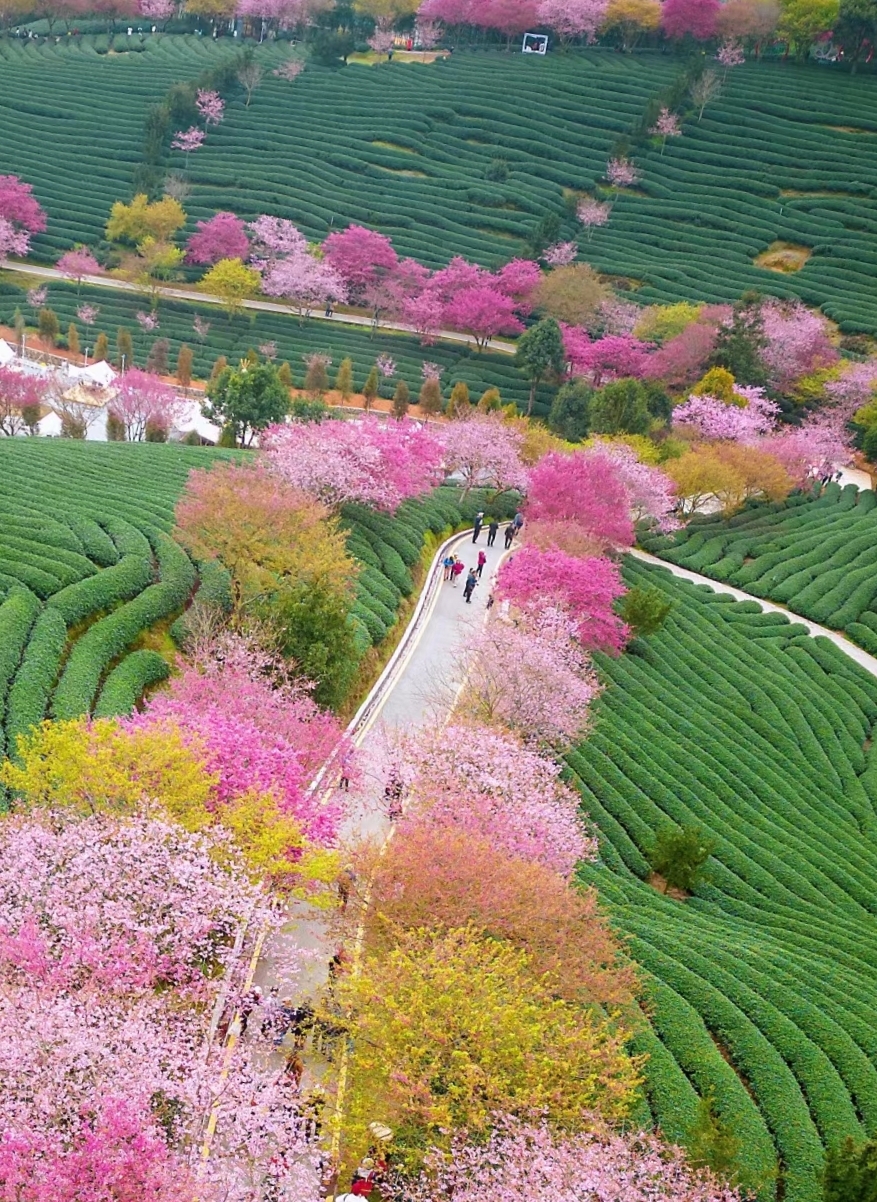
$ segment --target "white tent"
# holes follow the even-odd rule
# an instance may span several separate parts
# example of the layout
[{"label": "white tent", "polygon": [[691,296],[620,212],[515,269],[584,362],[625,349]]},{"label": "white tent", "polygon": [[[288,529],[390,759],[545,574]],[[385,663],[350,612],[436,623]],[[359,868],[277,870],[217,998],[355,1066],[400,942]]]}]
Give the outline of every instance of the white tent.
[{"label": "white tent", "polygon": [[0,338],[0,366],[5,366],[16,358],[14,349],[4,340]]},{"label": "white tent", "polygon": [[93,363],[79,371],[79,379],[84,383],[103,388],[109,387],[117,378],[117,373],[106,361],[102,360]]}]

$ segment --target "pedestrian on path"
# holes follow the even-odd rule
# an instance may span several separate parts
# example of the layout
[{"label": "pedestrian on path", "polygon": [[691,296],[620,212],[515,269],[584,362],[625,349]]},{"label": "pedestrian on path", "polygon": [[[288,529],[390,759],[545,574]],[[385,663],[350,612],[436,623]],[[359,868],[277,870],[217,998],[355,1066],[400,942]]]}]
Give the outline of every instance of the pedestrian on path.
[{"label": "pedestrian on path", "polygon": [[472,594],[479,581],[474,569],[470,569],[464,588],[464,597],[466,603],[471,603]]},{"label": "pedestrian on path", "polygon": [[497,519],[491,518],[488,528],[488,532],[487,547],[493,547],[499,527],[499,523]]},{"label": "pedestrian on path", "polygon": [[448,581],[451,577],[452,569],[456,558],[452,554],[448,554],[442,561],[444,571],[443,576],[443,581]]},{"label": "pedestrian on path", "polygon": [[515,535],[519,534],[524,524],[525,519],[521,511],[519,509],[515,515],[513,522],[514,531]]},{"label": "pedestrian on path", "polygon": [[339,875],[337,882],[337,889],[341,913],[345,912],[349,902],[352,890],[356,881],[356,873],[354,867],[348,863]]},{"label": "pedestrian on path", "polygon": [[240,1010],[240,1037],[243,1038],[246,1033],[248,1026],[250,1017],[254,1009],[260,1006],[262,1001],[262,990],[260,986],[255,986],[241,999]]},{"label": "pedestrian on path", "polygon": [[483,511],[479,511],[476,515],[474,525],[472,542],[476,543],[480,534],[483,524],[484,515]]},{"label": "pedestrian on path", "polygon": [[505,549],[508,550],[511,546],[513,540],[516,533],[514,523],[509,523],[506,527],[504,533]]},{"label": "pedestrian on path", "polygon": [[353,758],[351,752],[346,752],[342,755],[340,767],[341,774],[339,784],[339,789],[346,792],[349,791],[350,783],[350,774],[352,770],[353,762]]},{"label": "pedestrian on path", "polygon": [[278,994],[279,990],[277,986],[273,986],[262,1002],[261,1011],[261,1025],[260,1032],[262,1036],[273,1041],[275,1039],[278,1025],[281,1019],[282,1009]]},{"label": "pedestrian on path", "polygon": [[453,566],[451,570],[452,574],[452,583],[454,587],[456,587],[460,576],[464,570],[464,566],[461,560],[455,557]]},{"label": "pedestrian on path", "polygon": [[485,550],[480,550],[478,554],[478,559],[477,563],[476,574],[480,581],[482,574],[487,558]]}]

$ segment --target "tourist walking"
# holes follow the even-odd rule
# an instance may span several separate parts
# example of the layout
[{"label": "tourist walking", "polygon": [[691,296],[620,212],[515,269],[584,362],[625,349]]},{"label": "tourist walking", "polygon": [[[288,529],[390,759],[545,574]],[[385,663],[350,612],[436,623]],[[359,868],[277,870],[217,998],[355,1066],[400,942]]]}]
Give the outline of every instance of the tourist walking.
[{"label": "tourist walking", "polygon": [[499,523],[497,519],[491,518],[488,528],[487,546],[490,547],[494,545],[496,537],[499,527]]},{"label": "tourist walking", "polygon": [[514,523],[509,523],[506,527],[504,533],[505,549],[508,550],[511,546],[513,540],[516,533]]},{"label": "tourist walking", "polygon": [[487,558],[485,550],[480,550],[478,554],[478,559],[477,563],[476,574],[480,581],[482,574]]},{"label": "tourist walking", "polygon": [[515,535],[519,534],[524,524],[524,517],[521,511],[519,509],[515,515],[513,522],[514,531]]},{"label": "tourist walking", "polygon": [[341,757],[340,772],[339,789],[346,792],[349,791],[350,783],[350,774],[352,770],[353,762],[353,758],[351,752],[345,752]]},{"label": "tourist walking", "polygon": [[477,542],[479,536],[483,525],[484,514],[483,511],[479,511],[476,515],[474,523],[473,535],[472,539],[473,543]]},{"label": "tourist walking", "polygon": [[455,561],[455,557],[451,554],[448,554],[442,561],[444,571],[443,578],[444,581],[448,581],[451,577],[453,565]]},{"label": "tourist walking", "polygon": [[472,593],[479,582],[476,574],[475,569],[470,569],[464,588],[464,598],[466,603],[471,603]]},{"label": "tourist walking", "polygon": [[453,566],[451,570],[452,574],[452,583],[455,588],[457,584],[459,577],[464,570],[464,566],[461,560],[455,557]]}]

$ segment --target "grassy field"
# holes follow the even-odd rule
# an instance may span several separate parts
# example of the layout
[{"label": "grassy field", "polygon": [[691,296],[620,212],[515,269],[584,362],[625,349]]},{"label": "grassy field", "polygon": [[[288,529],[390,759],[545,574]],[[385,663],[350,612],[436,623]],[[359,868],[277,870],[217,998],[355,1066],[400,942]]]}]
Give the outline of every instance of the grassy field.
[{"label": "grassy field", "polygon": [[[242,96],[229,102],[226,120],[191,159],[191,220],[228,207],[249,218],[264,210],[294,219],[313,239],[354,220],[391,234],[400,252],[436,265],[457,252],[491,264],[521,252],[529,229],[547,212],[556,212],[573,235],[566,198],[595,188],[613,141],[679,71],[679,61],[664,55],[625,56],[596,50],[539,60],[514,54],[463,52],[437,65],[354,65],[338,71],[311,66],[293,86],[269,73],[246,110]],[[877,183],[877,78],[845,76],[814,66],[758,62],[731,72],[722,96],[699,121],[689,116],[682,137],[637,155],[644,176],[637,188],[618,196],[611,222],[581,249],[603,271],[641,283],[641,300],[731,300],[747,287],[803,297],[852,330],[876,331],[877,226],[869,200]],[[30,178],[50,215],[50,232],[35,241],[36,254],[49,258],[74,241],[96,242],[112,200],[127,196],[138,155],[144,110],[173,80],[194,75],[233,51],[233,44],[192,36],[147,38],[142,53],[98,54],[100,39],[84,38],[83,44],[35,47],[11,41],[1,47],[4,87],[0,107],[3,167]],[[753,260],[777,241],[813,250],[802,271],[783,275],[755,266]],[[507,164],[507,179],[493,183],[485,177],[496,158]],[[274,45],[258,49],[269,69],[283,50]]]},{"label": "grassy field", "polygon": [[[601,664],[608,686],[598,706],[594,734],[567,759],[585,806],[602,833],[601,864],[583,869],[583,879],[597,885],[649,980],[651,1025],[640,1038],[640,1050],[650,1053],[645,1082],[654,1119],[670,1138],[684,1141],[696,1116],[697,1097],[713,1093],[716,1110],[739,1142],[739,1162],[744,1183],[759,1186],[759,1197],[814,1202],[822,1198],[818,1177],[825,1146],[877,1132],[877,1044],[871,1016],[877,969],[874,951],[877,857],[877,756],[869,749],[877,710],[877,682],[826,641],[808,637],[801,626],[670,577],[664,570],[628,562],[624,572],[629,584],[658,586],[674,603],[668,622],[639,651]],[[716,843],[705,878],[685,902],[665,897],[649,884],[648,857],[656,830],[668,822],[700,826]]]},{"label": "grassy field", "polygon": [[694,521],[670,539],[649,539],[647,547],[667,560],[766,599],[787,605],[792,612],[829,627],[841,630],[870,653],[877,654],[877,493],[831,484],[820,497],[797,494],[780,504],[755,504],[726,521],[719,514]]}]

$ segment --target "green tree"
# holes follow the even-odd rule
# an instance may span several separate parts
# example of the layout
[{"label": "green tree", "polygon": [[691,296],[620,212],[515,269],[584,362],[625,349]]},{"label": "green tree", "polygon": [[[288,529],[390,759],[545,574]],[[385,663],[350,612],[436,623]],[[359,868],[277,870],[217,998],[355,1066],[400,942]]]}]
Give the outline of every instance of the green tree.
[{"label": "green tree", "polygon": [[449,418],[458,418],[465,417],[471,410],[471,401],[468,387],[465,382],[459,381],[453,386],[447,407],[446,413]]},{"label": "green tree", "polygon": [[877,463],[877,424],[867,429],[862,442],[862,448],[865,455],[871,463]]},{"label": "green tree", "polygon": [[592,396],[589,407],[590,427],[592,433],[610,435],[627,433],[632,434],[646,434],[650,428],[652,420],[645,388],[640,381],[633,379],[621,379],[608,384],[597,390]]},{"label": "green tree", "polygon": [[403,379],[399,379],[396,386],[393,399],[393,413],[396,418],[400,420],[407,415],[410,403],[410,391],[407,384]]},{"label": "green tree", "polygon": [[347,58],[355,48],[355,41],[353,35],[347,31],[323,28],[316,30],[311,41],[311,58],[321,65],[332,67],[339,67],[346,64]]},{"label": "green tree", "polygon": [[362,391],[366,410],[369,410],[378,395],[379,387],[378,368],[373,366],[367,378]]},{"label": "green tree", "polygon": [[696,1167],[709,1169],[721,1180],[735,1185],[739,1175],[738,1162],[742,1145],[730,1126],[716,1113],[714,1093],[710,1091],[700,1098],[696,1118],[685,1141],[688,1161]]},{"label": "green tree", "polygon": [[120,369],[133,366],[135,361],[134,354],[133,339],[130,330],[124,327],[120,327],[117,331],[116,341],[117,353],[117,365]]},{"label": "green tree", "polygon": [[765,386],[766,374],[761,352],[766,345],[761,312],[761,297],[754,293],[747,293],[735,304],[730,324],[720,327],[715,346],[709,362],[709,367],[725,367],[738,383],[745,386]]},{"label": "green tree", "polygon": [[672,399],[656,380],[645,380],[641,382],[645,390],[647,408],[652,417],[666,422],[671,416],[673,405]]},{"label": "green tree", "polygon": [[339,366],[338,371],[336,376],[335,387],[341,398],[344,403],[348,403],[352,394],[354,389],[353,380],[353,366],[352,361],[349,357],[342,360]]},{"label": "green tree", "polygon": [[844,46],[844,60],[850,59],[852,63],[852,73],[856,72],[861,55],[868,44],[874,45],[877,40],[877,0],[841,0],[838,20],[832,26],[832,37]]},{"label": "green tree", "polygon": [[113,442],[122,442],[126,440],[126,435],[124,422],[111,410],[107,413],[106,426],[106,436],[108,441]]},{"label": "green tree", "polygon": [[559,374],[563,368],[564,356],[563,339],[558,322],[553,318],[549,317],[541,320],[528,330],[518,339],[515,352],[515,365],[530,382],[530,389],[527,413],[531,413],[538,384],[548,376]]},{"label": "green tree", "polygon": [[193,352],[191,347],[186,344],[182,344],[179,350],[176,363],[176,376],[178,384],[185,389],[189,387],[192,381],[193,359]]},{"label": "green tree", "polygon": [[43,341],[52,346],[56,345],[60,332],[60,325],[55,311],[48,307],[40,308],[38,316],[38,328],[39,334]]},{"label": "green tree", "polygon": [[289,411],[289,393],[278,378],[278,370],[268,363],[239,369],[225,367],[217,377],[208,384],[207,393],[210,402],[203,410],[209,421],[232,430],[236,442],[243,446],[251,445],[256,434],[270,425],[282,421]]},{"label": "green tree", "polygon": [[253,295],[259,289],[260,275],[252,268],[248,267],[238,258],[222,259],[204,275],[202,282],[205,291],[220,298],[230,317],[241,310],[244,301]]},{"label": "green tree", "polygon": [[534,257],[538,259],[547,247],[559,241],[562,227],[560,217],[555,213],[547,213],[531,229],[526,241]]},{"label": "green tree", "polygon": [[666,825],[658,830],[650,860],[653,871],[664,878],[664,893],[671,887],[690,892],[701,876],[703,868],[714,847],[699,827]]},{"label": "green tree", "polygon": [[220,354],[215,361],[211,370],[210,381],[216,380],[229,364],[226,356]]},{"label": "green tree", "polygon": [[544,275],[536,291],[536,303],[538,308],[548,316],[572,325],[584,325],[589,323],[603,302],[611,298],[611,289],[601,281],[599,274],[587,263],[576,263],[553,269]]},{"label": "green tree", "polygon": [[288,362],[284,361],[278,369],[278,378],[283,385],[288,388],[293,387],[294,381],[292,371]]},{"label": "green tree", "polygon": [[839,14],[838,0],[781,0],[781,13],[778,31],[780,37],[786,39],[799,58],[806,59],[812,45],[818,36],[827,30],[831,30]]},{"label": "green tree", "polygon": [[145,427],[144,438],[146,442],[157,443],[165,443],[168,439],[168,432],[166,426],[158,422],[151,420],[147,420]]},{"label": "green tree", "polygon": [[672,608],[672,602],[667,600],[664,594],[657,588],[634,588],[625,593],[619,604],[619,613],[622,618],[633,630],[636,636],[650,636],[662,627]]},{"label": "green tree", "polygon": [[479,412],[486,413],[497,411],[502,407],[502,399],[499,389],[492,387],[484,391],[477,404],[477,408]]},{"label": "green tree", "polygon": [[16,340],[19,344],[26,330],[26,322],[21,312],[20,308],[16,306],[13,317],[13,326],[16,336]]},{"label": "green tree", "polygon": [[107,336],[104,332],[98,333],[94,348],[93,356],[93,360],[97,362],[102,361],[107,361],[109,357],[109,344]]},{"label": "green tree", "polygon": [[562,386],[557,393],[552,404],[547,423],[550,429],[561,438],[571,442],[583,440],[588,436],[590,425],[589,409],[594,390],[583,378],[577,378]]},{"label": "green tree", "polygon": [[80,352],[80,345],[77,328],[74,322],[69,323],[67,335],[67,349],[72,354],[77,356]]},{"label": "green tree", "polygon": [[877,1140],[872,1139],[858,1146],[850,1136],[839,1146],[829,1147],[826,1155],[823,1179],[823,1202],[877,1202]]},{"label": "green tree", "polygon": [[443,401],[441,386],[438,379],[430,377],[424,380],[420,390],[419,399],[420,406],[424,413],[433,416],[441,412]]}]

